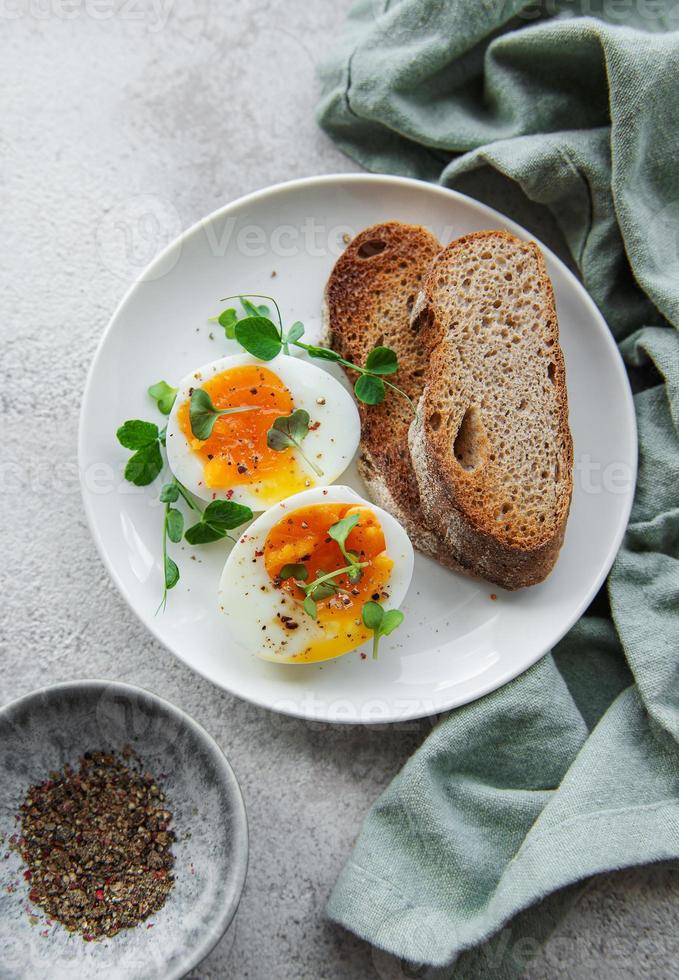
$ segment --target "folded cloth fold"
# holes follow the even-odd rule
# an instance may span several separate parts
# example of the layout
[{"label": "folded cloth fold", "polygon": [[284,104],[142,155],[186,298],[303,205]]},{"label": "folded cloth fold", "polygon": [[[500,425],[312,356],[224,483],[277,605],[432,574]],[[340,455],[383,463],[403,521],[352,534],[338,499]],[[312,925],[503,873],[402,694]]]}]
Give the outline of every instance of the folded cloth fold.
[{"label": "folded cloth fold", "polygon": [[[631,373],[638,421],[640,462],[635,501],[628,530],[602,597],[554,651],[507,687],[444,718],[372,809],[329,901],[329,916],[379,947],[407,960],[453,968],[445,976],[511,977],[526,966],[517,940],[543,941],[575,892],[558,890],[608,869],[679,857],[679,316],[679,6],[672,0],[641,4],[458,0],[358,0],[336,45],[321,66],[320,123],[345,151],[371,170],[395,172],[459,187],[471,176],[500,175],[521,189],[526,212],[512,215],[530,227],[537,205],[550,211],[585,285],[606,318]],[[498,929],[510,939],[498,947]]]}]

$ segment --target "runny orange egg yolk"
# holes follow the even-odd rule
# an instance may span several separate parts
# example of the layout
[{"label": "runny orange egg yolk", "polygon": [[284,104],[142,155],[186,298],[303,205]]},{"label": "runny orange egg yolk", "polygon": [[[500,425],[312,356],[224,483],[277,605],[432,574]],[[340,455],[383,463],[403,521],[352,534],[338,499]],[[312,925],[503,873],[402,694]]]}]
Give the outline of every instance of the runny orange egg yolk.
[{"label": "runny orange egg yolk", "polygon": [[204,479],[207,488],[220,489],[249,485],[252,492],[260,496],[263,504],[291,495],[314,484],[313,479],[303,472],[292,450],[274,451],[267,446],[267,432],[277,417],[288,415],[293,411],[293,400],[290,392],[278,376],[266,367],[257,365],[245,365],[229,369],[199,384],[210,396],[215,407],[221,409],[254,405],[259,410],[231,414],[218,418],[209,438],[204,441],[197,439],[191,431],[188,399],[178,408],[178,423],[192,450],[204,460]]},{"label": "runny orange egg yolk", "polygon": [[328,529],[339,520],[354,513],[359,513],[359,522],[349,534],[345,544],[346,550],[358,555],[358,561],[367,563],[358,582],[352,584],[344,574],[332,580],[342,591],[317,602],[318,639],[297,654],[293,659],[309,662],[331,659],[357,647],[372,635],[362,623],[362,606],[370,600],[383,602],[388,596],[386,589],[393,565],[392,559],[387,555],[383,530],[373,511],[367,507],[328,503],[299,508],[282,519],[270,530],[264,545],[264,561],[267,572],[274,585],[294,599],[294,617],[288,617],[288,625],[308,616],[301,606],[306,593],[290,578],[279,583],[279,573],[285,564],[304,564],[308,571],[306,586],[323,574],[346,567],[347,563],[337,543],[328,536]]}]

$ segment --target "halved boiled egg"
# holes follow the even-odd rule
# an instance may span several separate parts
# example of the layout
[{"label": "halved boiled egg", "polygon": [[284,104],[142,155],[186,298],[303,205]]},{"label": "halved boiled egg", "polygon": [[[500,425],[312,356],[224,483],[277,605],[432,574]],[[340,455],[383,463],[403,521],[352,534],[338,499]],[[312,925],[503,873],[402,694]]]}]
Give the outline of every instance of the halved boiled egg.
[{"label": "halved boiled egg", "polygon": [[[400,524],[388,513],[365,500],[348,487],[335,485],[301,492],[267,510],[242,534],[226,561],[219,587],[219,607],[226,616],[231,637],[263,659],[280,663],[310,663],[332,659],[357,648],[373,635],[362,622],[363,604],[369,601],[378,602],[388,609],[400,607],[412,578],[414,558],[412,544]],[[328,579],[328,575],[347,567],[346,555],[329,531],[338,522],[353,515],[359,516],[344,542],[344,551],[361,564],[360,578],[343,573]],[[334,584],[332,589],[325,588],[315,602],[315,619],[304,606],[308,588],[321,577]],[[281,577],[287,566],[296,566],[298,577]],[[304,566],[305,574],[300,576],[300,566]]]},{"label": "halved boiled egg", "polygon": [[[305,361],[283,354],[265,363],[246,353],[216,360],[187,375],[180,384],[167,427],[166,444],[169,465],[177,479],[193,493],[206,500],[231,499],[259,512],[289,496],[310,487],[329,484],[345,470],[355,454],[360,436],[360,421],[353,399],[341,384],[327,372]],[[293,447],[275,450],[267,446],[267,433],[277,418],[290,415],[295,409],[304,409],[310,416],[309,428],[300,452]],[[202,440],[193,435],[190,419],[190,397],[195,388],[205,389],[217,410],[250,406],[254,410],[224,415],[218,418],[208,439]]]}]

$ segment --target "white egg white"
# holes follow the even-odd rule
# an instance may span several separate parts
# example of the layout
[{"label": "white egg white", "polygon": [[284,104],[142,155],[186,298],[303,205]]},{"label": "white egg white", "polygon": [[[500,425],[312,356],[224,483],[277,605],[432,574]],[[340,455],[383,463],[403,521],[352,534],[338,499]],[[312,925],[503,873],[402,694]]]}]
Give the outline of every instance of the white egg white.
[{"label": "white egg white", "polygon": [[[378,519],[384,534],[387,554],[394,562],[387,588],[389,599],[384,603],[387,608],[398,608],[404,599],[412,578],[414,558],[412,545],[404,529],[390,514],[361,497],[348,486],[335,485],[325,488],[315,488],[294,495],[264,512],[247,528],[229,554],[221,577],[218,594],[219,607],[226,618],[229,638],[263,659],[279,663],[301,663],[294,658],[315,642],[323,639],[322,630],[318,623],[304,612],[303,607],[274,587],[266,569],[263,555],[265,542],[271,529],[288,514],[309,505],[342,503],[368,507]],[[284,626],[277,614],[290,615],[293,610],[297,628],[292,632]],[[348,645],[345,653],[362,644]]]},{"label": "white egg white", "polygon": [[195,495],[205,500],[230,499],[249,507],[254,511],[261,511],[284,497],[286,492],[277,493],[270,483],[254,483],[216,489],[205,486],[203,460],[191,448],[179,424],[177,415],[179,407],[190,398],[190,390],[219,374],[232,368],[251,364],[264,367],[276,374],[290,392],[295,409],[305,409],[313,420],[321,423],[318,427],[309,431],[303,443],[304,453],[310,458],[318,461],[323,471],[323,477],[316,475],[298,452],[296,458],[301,470],[308,475],[308,485],[312,487],[329,485],[342,474],[354,457],[360,438],[360,422],[357,408],[349,392],[325,370],[298,358],[282,354],[265,363],[249,354],[243,353],[213,361],[190,373],[180,382],[175,402],[167,424],[166,446],[169,465],[176,478]]}]

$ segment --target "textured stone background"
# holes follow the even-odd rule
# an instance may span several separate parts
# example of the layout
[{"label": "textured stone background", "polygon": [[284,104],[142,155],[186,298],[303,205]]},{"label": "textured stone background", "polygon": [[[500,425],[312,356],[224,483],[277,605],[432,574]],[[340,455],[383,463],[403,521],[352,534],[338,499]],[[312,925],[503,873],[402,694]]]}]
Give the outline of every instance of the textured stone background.
[{"label": "textured stone background", "polygon": [[[85,522],[76,479],[76,435],[79,403],[88,364],[108,318],[135,273],[174,232],[244,192],[295,176],[356,169],[317,129],[312,115],[317,96],[313,64],[336,32],[349,0],[225,0],[221,3],[165,0],[4,0],[0,6],[3,54],[0,61],[3,242],[2,339],[3,452],[2,457],[2,665],[0,699],[3,703],[42,684],[86,676],[122,679],[147,687],[186,709],[218,739],[240,778],[249,812],[252,848],[248,884],[234,928],[193,976],[203,978],[387,980],[425,974],[408,970],[323,920],[323,906],[366,810],[427,732],[428,722],[378,730],[335,728],[282,719],[231,698],[196,676],[153,642],[116,593],[96,553]],[[657,868],[620,873],[594,882],[557,933],[528,969],[529,978],[676,977],[679,871]],[[151,200],[152,222],[139,226]]]}]

